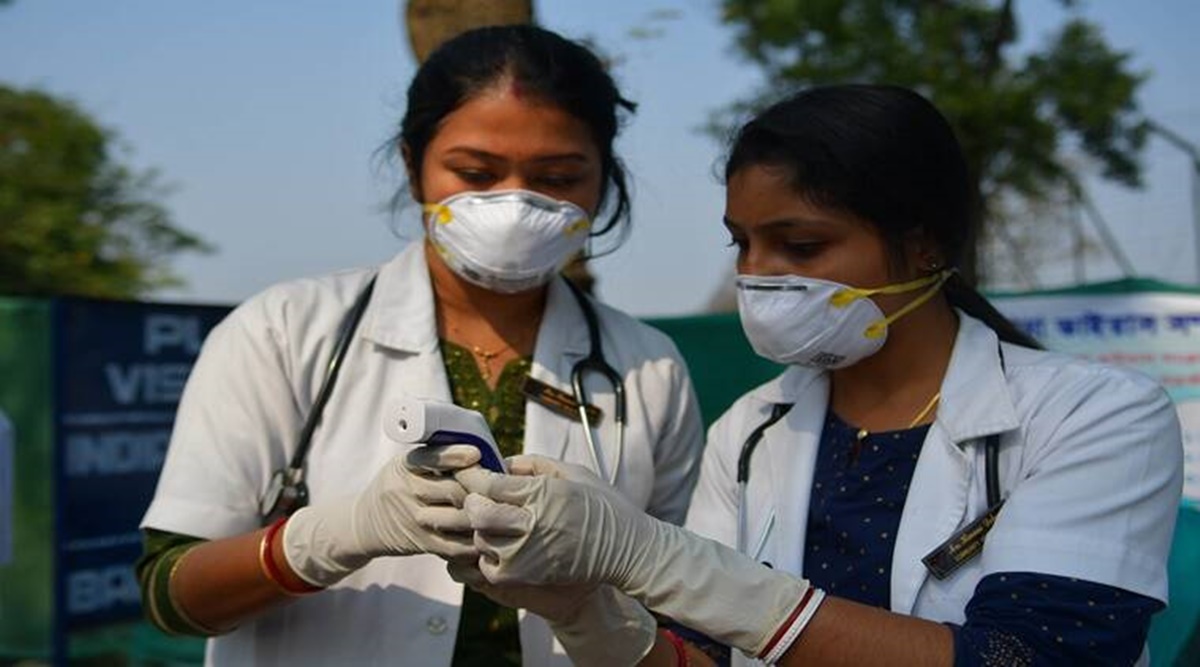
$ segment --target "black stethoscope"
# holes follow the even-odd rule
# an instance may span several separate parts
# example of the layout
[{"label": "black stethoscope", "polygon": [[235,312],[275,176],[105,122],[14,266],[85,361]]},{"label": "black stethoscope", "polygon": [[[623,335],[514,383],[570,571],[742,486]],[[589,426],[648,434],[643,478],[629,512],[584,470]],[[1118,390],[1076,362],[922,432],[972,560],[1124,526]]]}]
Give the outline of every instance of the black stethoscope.
[{"label": "black stethoscope", "polygon": [[[604,358],[597,314],[587,296],[574,283],[563,278],[580,306],[586,323],[590,340],[589,354],[573,365],[571,372],[572,391],[596,473],[614,485],[623,453],[626,412],[626,401],[622,378]],[[354,303],[340,329],[326,374],[298,438],[297,447],[287,467],[275,471],[259,503],[260,515],[265,526],[307,505],[309,494],[305,479],[305,462],[314,433],[334,386],[351,341],[372,294],[376,280],[373,276]],[[587,372],[599,373],[612,384],[615,402],[613,419],[617,434],[616,458],[611,473],[605,475],[602,454],[593,435],[583,381]]]},{"label": "black stethoscope", "polygon": [[[747,520],[747,493],[750,474],[750,464],[754,452],[761,441],[766,430],[782,419],[793,407],[793,403],[774,403],[768,417],[751,431],[742,445],[737,462],[736,480],[738,485],[737,548],[741,553],[746,553],[748,533]],[[1002,500],[999,482],[998,463],[1000,441],[999,434],[990,434],[985,439],[985,478],[987,505],[989,509],[998,508]],[[1003,355],[1001,361],[1003,366]]]},{"label": "black stethoscope", "polygon": [[[626,417],[626,401],[622,378],[604,358],[598,320],[595,311],[588,298],[573,282],[564,279],[578,303],[586,322],[590,341],[590,349],[588,355],[573,365],[570,374],[573,398],[577,406],[579,417],[597,475],[614,485],[623,453]],[[583,381],[587,372],[599,373],[611,384],[615,402],[613,419],[617,434],[616,438],[617,444],[615,461],[612,470],[606,474],[603,463],[603,454],[593,435],[591,421],[587,410],[588,404]]]}]

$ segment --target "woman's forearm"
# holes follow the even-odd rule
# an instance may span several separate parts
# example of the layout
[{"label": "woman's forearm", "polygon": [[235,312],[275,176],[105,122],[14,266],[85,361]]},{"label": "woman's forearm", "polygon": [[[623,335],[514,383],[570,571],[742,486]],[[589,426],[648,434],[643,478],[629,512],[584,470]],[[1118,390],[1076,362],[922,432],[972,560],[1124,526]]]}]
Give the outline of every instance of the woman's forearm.
[{"label": "woman's forearm", "polygon": [[809,665],[838,666],[842,665],[863,667],[912,665],[949,667],[954,661],[953,632],[943,624],[891,612],[846,600],[828,596],[807,626],[780,661],[779,665],[790,666]]},{"label": "woman's forearm", "polygon": [[[230,630],[243,620],[292,597],[279,584],[267,577],[260,560],[260,548],[267,528],[246,534],[202,543],[191,549],[177,562],[169,581],[171,599],[176,609],[197,625],[218,633]],[[281,541],[277,536],[272,542],[272,555],[285,584],[293,590],[301,590],[305,585],[291,570],[283,554]]]}]

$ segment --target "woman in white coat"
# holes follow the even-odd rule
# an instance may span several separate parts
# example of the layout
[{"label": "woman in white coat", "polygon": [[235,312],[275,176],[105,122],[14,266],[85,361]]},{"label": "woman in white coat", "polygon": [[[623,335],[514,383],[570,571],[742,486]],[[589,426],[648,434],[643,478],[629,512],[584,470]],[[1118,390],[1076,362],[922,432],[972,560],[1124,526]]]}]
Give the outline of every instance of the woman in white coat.
[{"label": "woman in white coat", "polygon": [[[814,88],[775,104],[740,129],[728,160],[725,225],[738,249],[738,296],[742,324],[757,353],[790,367],[780,377],[746,394],[713,426],[685,531],[653,521],[573,468],[535,459],[519,461],[515,469],[542,477],[496,476],[473,469],[458,475],[472,494],[466,501],[483,553],[478,569],[455,575],[496,596],[521,597],[513,584],[611,584],[671,619],[767,663],[873,665],[994,665],[1131,664],[1148,659],[1143,648],[1151,616],[1167,602],[1166,566],[1182,481],[1182,442],[1174,409],[1162,389],[1143,376],[1037,349],[953,272],[966,245],[973,206],[965,161],[948,123],[927,100],[903,88],[857,85]],[[708,659],[677,637],[667,636],[677,649],[651,651],[643,665],[699,664]],[[702,647],[713,642],[680,630]]]},{"label": "woman in white coat", "polygon": [[[403,156],[413,198],[423,206],[426,235],[383,266],[277,285],[245,302],[212,332],[188,381],[157,491],[144,520],[148,548],[138,568],[148,616],[167,631],[211,636],[206,657],[209,664],[545,665],[566,662],[545,623],[466,591],[447,576],[443,558],[475,557],[458,483],[404,464],[400,446],[383,435],[388,403],[401,395],[452,401],[483,413],[506,455],[527,451],[596,467],[631,503],[667,521],[681,523],[699,466],[702,427],[690,381],[676,349],[664,335],[573,290],[557,272],[594,237],[622,236],[629,208],[623,169],[612,148],[622,113],[632,110],[598,59],[586,48],[535,26],[509,26],[471,31],[448,42],[420,68],[409,89],[407,111],[391,147]],[[588,439],[572,390],[572,371],[598,346],[616,375],[610,380],[594,370],[583,375],[592,438]],[[341,332],[351,331],[327,405],[319,398]],[[309,451],[294,470],[298,434],[316,424]],[[306,484],[307,508],[279,507],[306,491],[290,482]],[[357,324],[349,324],[358,303],[366,305]]]}]

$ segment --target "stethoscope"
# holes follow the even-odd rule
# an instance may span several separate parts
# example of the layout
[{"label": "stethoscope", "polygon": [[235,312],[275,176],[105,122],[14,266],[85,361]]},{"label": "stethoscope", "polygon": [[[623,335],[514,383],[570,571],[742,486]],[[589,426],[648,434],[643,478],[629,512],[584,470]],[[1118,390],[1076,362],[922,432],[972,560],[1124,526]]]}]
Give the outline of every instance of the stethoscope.
[{"label": "stethoscope", "polygon": [[[737,547],[740,552],[755,555],[761,550],[761,545],[756,546],[753,553],[747,551],[748,527],[747,495],[752,456],[763,437],[766,430],[782,419],[794,405],[790,403],[774,403],[766,419],[752,430],[742,445],[737,462],[736,479],[738,486]],[[988,509],[997,508],[1002,501],[999,480],[999,434],[990,434],[985,439],[985,479],[987,503]]]},{"label": "stethoscope", "polygon": [[[590,350],[587,356],[573,365],[571,373],[572,391],[596,473],[614,486],[623,453],[626,406],[623,382],[620,376],[604,358],[597,315],[587,297],[572,281],[564,279],[579,304],[586,323],[590,339]],[[334,352],[315,400],[299,436],[297,446],[287,467],[275,471],[260,501],[260,517],[265,525],[308,504],[308,490],[305,480],[305,462],[314,433],[334,386],[354,333],[370,300],[376,280],[374,275],[356,299],[340,328],[334,347]],[[615,402],[613,419],[617,432],[617,450],[612,472],[605,474],[602,454],[592,432],[583,380],[587,372],[599,373],[612,384]]]},{"label": "stethoscope", "polygon": [[[614,486],[620,466],[625,438],[626,402],[622,378],[604,358],[598,320],[595,311],[586,295],[573,282],[564,279],[577,301],[586,322],[590,341],[590,349],[588,355],[574,364],[570,374],[573,396],[589,450],[595,472]],[[588,372],[598,373],[611,384],[614,397],[613,421],[616,429],[616,456],[612,469],[606,475],[602,452],[593,434],[591,421],[587,411],[588,403],[583,379]]]}]

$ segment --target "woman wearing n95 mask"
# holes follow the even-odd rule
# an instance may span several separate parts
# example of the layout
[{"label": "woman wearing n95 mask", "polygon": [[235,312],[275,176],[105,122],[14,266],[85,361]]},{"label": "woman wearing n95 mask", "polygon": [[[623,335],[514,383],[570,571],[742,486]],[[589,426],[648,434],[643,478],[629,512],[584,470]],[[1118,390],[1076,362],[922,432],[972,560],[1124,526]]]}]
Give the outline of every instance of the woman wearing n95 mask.
[{"label": "woman wearing n95 mask", "polygon": [[[881,86],[831,86],[803,91],[765,110],[740,130],[728,158],[725,224],[738,251],[738,307],[747,336],[759,354],[789,366],[780,377],[744,395],[712,428],[686,526],[691,532],[662,524],[555,462],[524,463],[536,477],[496,476],[474,469],[460,473],[481,557],[477,568],[457,576],[508,593],[517,583],[613,586],[680,625],[740,651],[732,660],[825,665],[1135,664],[1149,661],[1144,646],[1150,619],[1167,601],[1166,565],[1182,483],[1181,437],[1175,410],[1160,387],[1140,375],[1037,349],[953,271],[966,246],[973,209],[966,165],[950,127],[933,106],[910,90]],[[667,665],[704,660],[686,646],[678,653],[653,653],[644,664]],[[570,630],[577,609],[556,623]]]},{"label": "woman wearing n95 mask", "polygon": [[[597,466],[631,504],[668,521],[681,522],[698,469],[702,433],[692,386],[676,349],[665,336],[621,313],[573,293],[558,271],[594,237],[622,236],[629,211],[625,175],[613,147],[623,113],[633,110],[594,53],[541,27],[508,26],[473,30],[447,42],[422,65],[409,87],[406,113],[388,149],[402,157],[427,235],[381,266],[277,285],[241,305],[211,334],[187,384],[155,498],[144,519],[148,548],[138,568],[147,610],[157,625],[173,632],[211,636],[206,659],[211,664],[566,665],[568,661],[543,621],[464,589],[446,574],[445,559],[476,557],[462,504],[466,491],[384,436],[385,407],[399,395],[452,401],[483,414],[504,454],[531,452]],[[312,412],[343,321],[374,279],[374,287],[317,428],[302,472],[310,496],[307,506],[263,529],[274,474],[287,466],[307,416]],[[594,408],[590,440],[571,402],[573,367],[599,343],[625,394],[623,427],[615,424],[616,386],[593,373],[585,378],[587,402]],[[479,460],[469,450],[454,461],[461,466]],[[649,646],[629,643],[624,650],[641,656]],[[593,337],[585,314],[591,310],[598,324]]]}]

